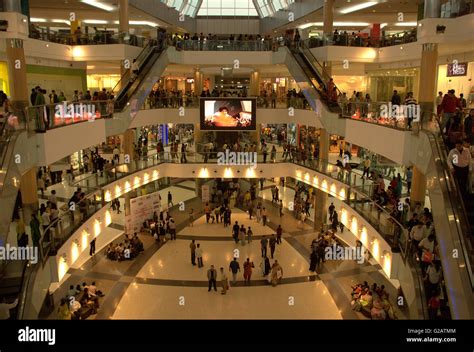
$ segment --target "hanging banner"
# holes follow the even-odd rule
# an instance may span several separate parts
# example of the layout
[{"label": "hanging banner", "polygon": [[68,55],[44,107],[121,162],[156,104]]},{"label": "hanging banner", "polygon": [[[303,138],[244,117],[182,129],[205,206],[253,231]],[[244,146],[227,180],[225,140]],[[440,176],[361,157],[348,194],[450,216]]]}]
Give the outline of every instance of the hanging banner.
[{"label": "hanging banner", "polygon": [[131,199],[130,202],[130,210],[129,215],[125,215],[125,232],[128,234],[132,234],[141,230],[143,224],[147,219],[151,219],[155,210],[159,215],[159,212],[163,210],[161,206],[161,198],[158,191],[147,195]]}]

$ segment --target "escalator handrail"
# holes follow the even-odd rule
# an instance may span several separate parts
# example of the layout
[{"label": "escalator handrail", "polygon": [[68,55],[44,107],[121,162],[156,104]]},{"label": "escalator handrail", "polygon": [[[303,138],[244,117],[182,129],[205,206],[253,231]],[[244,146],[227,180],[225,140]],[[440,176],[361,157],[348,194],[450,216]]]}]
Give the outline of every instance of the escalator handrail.
[{"label": "escalator handrail", "polygon": [[142,81],[144,76],[146,76],[156,61],[161,55],[166,48],[165,46],[159,48],[155,45],[150,52],[142,63],[139,74],[133,81],[126,84],[124,88],[119,95],[115,97],[114,103],[116,111],[119,110],[121,111],[140,85]]},{"label": "escalator handrail", "polygon": [[[327,91],[327,83],[331,77],[320,63],[313,54],[304,41],[302,45],[302,50],[300,50],[309,62],[315,71],[322,76],[323,83]],[[339,96],[342,94],[338,87],[337,87],[334,82],[334,86],[335,86]],[[330,94],[330,92],[327,93]]]},{"label": "escalator handrail", "polygon": [[[470,241],[470,239],[465,237],[469,235],[469,222],[463,198],[461,194],[457,180],[452,174],[449,174],[449,168],[447,156],[449,152],[442,138],[442,132],[438,122],[436,124],[439,131],[438,137],[435,132],[424,129],[424,132],[427,134],[433,149],[437,151],[437,155],[442,163],[444,175],[438,174],[437,181],[443,194],[443,198],[447,199],[449,203],[451,211],[455,218],[455,228],[454,232],[456,233],[462,248],[462,254],[466,263],[466,268],[469,278],[471,286],[474,290],[474,281],[472,267],[473,258],[468,253],[466,244],[466,240]],[[445,187],[441,187],[441,183],[445,183]]]},{"label": "escalator handrail", "polygon": [[[136,58],[136,59],[139,63],[140,66],[143,61],[143,58],[146,58],[152,50],[151,51],[153,43],[151,40],[140,52]],[[130,70],[127,69],[125,73],[123,74],[121,78],[114,87],[113,86],[112,92],[118,96],[119,93],[122,88],[122,81],[131,79],[130,78]]]},{"label": "escalator handrail", "polygon": [[[132,78],[131,74],[131,70],[127,70],[119,81],[114,88],[114,92],[117,91],[117,94],[115,94],[115,105],[119,106],[124,97],[127,96],[129,91],[131,87],[136,81],[140,81],[140,77],[147,73],[150,67],[149,68],[150,59],[158,52],[160,53],[166,48],[164,44],[161,49],[161,50],[157,47],[155,42],[150,42],[150,45],[141,52],[137,58],[137,62],[139,63],[139,76],[130,84]],[[146,69],[148,66],[148,70]]]}]

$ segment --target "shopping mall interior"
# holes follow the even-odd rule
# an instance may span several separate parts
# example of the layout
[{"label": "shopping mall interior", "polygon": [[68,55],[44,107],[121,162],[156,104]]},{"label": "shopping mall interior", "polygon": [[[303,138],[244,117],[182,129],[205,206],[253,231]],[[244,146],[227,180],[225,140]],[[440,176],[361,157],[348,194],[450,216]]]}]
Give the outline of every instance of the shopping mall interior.
[{"label": "shopping mall interior", "polygon": [[0,0],[0,319],[19,320],[202,319],[455,320],[474,318],[474,196],[471,155],[474,151],[474,0]]}]

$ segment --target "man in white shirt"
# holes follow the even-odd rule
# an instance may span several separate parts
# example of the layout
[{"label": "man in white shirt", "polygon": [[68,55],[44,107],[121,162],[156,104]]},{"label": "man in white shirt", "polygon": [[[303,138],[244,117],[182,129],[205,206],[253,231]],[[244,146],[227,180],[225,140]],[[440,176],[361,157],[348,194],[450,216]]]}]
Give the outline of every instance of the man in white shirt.
[{"label": "man in white shirt", "polygon": [[4,298],[4,300],[1,304],[0,302],[0,320],[5,320],[10,319],[10,309],[12,309],[16,307],[18,303],[18,299],[17,299],[12,303],[6,303]]},{"label": "man in white shirt", "polygon": [[48,199],[51,203],[57,205],[56,191],[52,189],[51,194]]},{"label": "man in white shirt", "polygon": [[117,147],[116,145],[113,150],[113,157],[114,161],[118,164],[120,159],[120,151]]},{"label": "man in white shirt", "polygon": [[412,247],[414,252],[419,254],[420,256],[421,252],[419,249],[419,245],[422,240],[423,240],[424,236],[424,228],[423,223],[419,222],[414,226],[413,226],[410,232],[410,238],[412,242]]},{"label": "man in white shirt", "polygon": [[471,157],[470,150],[464,147],[461,141],[457,141],[455,147],[449,152],[448,157],[448,165],[456,178],[457,179],[460,190],[463,195],[467,194],[467,189],[469,177],[469,173],[471,169]]}]

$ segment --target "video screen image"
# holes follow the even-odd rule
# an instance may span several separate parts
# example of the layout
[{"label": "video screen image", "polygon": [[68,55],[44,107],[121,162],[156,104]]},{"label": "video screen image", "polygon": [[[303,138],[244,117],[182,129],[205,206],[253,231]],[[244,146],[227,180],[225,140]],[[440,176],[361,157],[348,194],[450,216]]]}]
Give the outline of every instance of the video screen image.
[{"label": "video screen image", "polygon": [[201,99],[200,112],[201,110],[201,130],[255,130],[256,126],[256,102],[254,99],[242,98],[211,98],[209,99]]}]

